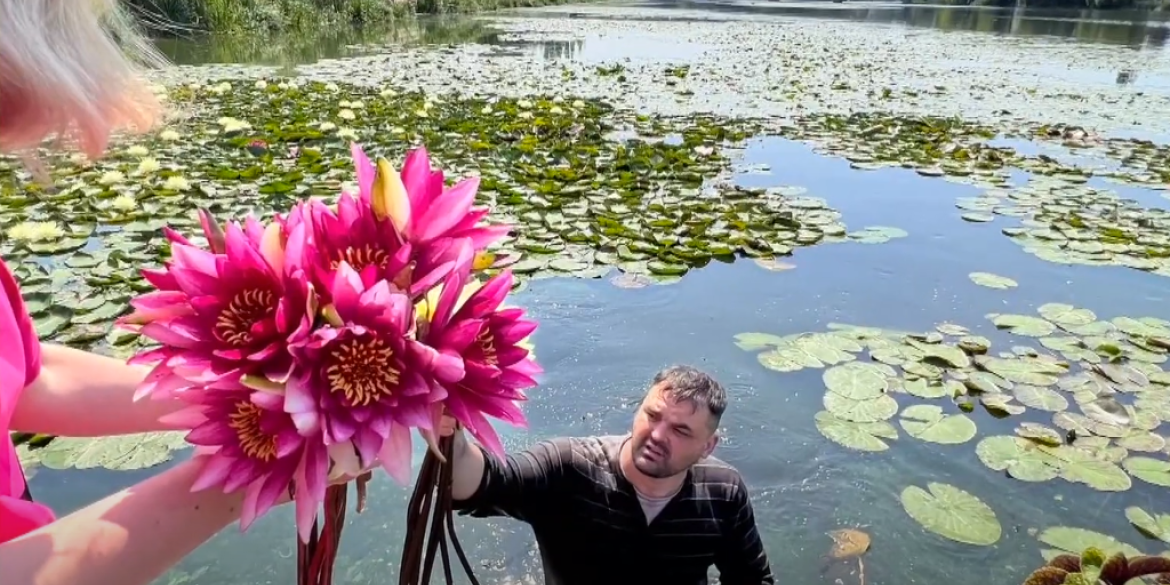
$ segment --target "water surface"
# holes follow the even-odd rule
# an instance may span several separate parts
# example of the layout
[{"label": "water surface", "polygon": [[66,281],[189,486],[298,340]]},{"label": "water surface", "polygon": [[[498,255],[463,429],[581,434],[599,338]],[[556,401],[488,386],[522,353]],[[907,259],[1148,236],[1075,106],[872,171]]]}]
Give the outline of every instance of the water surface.
[{"label": "water surface", "polygon": [[[1166,506],[1166,490],[1137,481],[1129,492],[1110,495],[1064,481],[1026,485],[985,469],[974,454],[974,442],[950,447],[903,438],[879,455],[849,451],[823,438],[812,425],[824,391],[819,369],[780,375],[732,345],[733,335],[750,330],[784,334],[823,330],[831,322],[925,331],[944,321],[962,324],[1004,349],[1016,343],[984,318],[989,312],[1029,314],[1045,302],[1064,302],[1094,310],[1102,320],[1122,315],[1170,318],[1170,287],[1165,278],[1121,267],[1059,266],[1026,253],[999,232],[1018,221],[1003,216],[990,223],[964,223],[954,201],[980,193],[976,187],[921,176],[904,169],[853,171],[845,160],[816,154],[810,145],[763,136],[748,143],[742,163],[768,169],[735,177],[742,186],[798,186],[828,201],[852,230],[876,224],[903,228],[910,236],[879,245],[844,243],[798,249],[790,261],[796,269],[770,273],[749,261],[712,265],[690,273],[677,284],[633,290],[618,289],[605,280],[557,279],[535,281],[514,298],[542,323],[534,339],[546,376],[527,406],[532,431],[504,430],[507,445],[515,449],[550,436],[624,432],[651,376],[666,364],[689,363],[709,370],[727,384],[731,399],[718,456],[740,468],[752,490],[758,520],[779,583],[813,584],[853,578],[840,567],[825,567],[831,529],[861,526],[873,536],[874,548],[866,558],[866,583],[873,585],[936,584],[944,580],[955,585],[1017,584],[1041,560],[1031,530],[1064,524],[1106,532],[1155,553],[1163,549],[1140,539],[1121,514],[1126,505]],[[1131,14],[925,7],[740,2],[655,4],[660,9],[718,14],[734,12],[829,21],[846,20],[907,27],[906,43],[926,28],[1036,37],[1036,43],[1110,44],[1116,51],[1148,51],[1165,45],[1165,17]],[[291,509],[281,509],[260,521],[245,538],[230,528],[180,564],[161,584],[290,583],[293,576]],[[466,38],[428,24],[407,35],[381,32],[298,45],[288,51],[265,52],[252,44],[238,50],[213,39],[168,40],[159,44],[179,62],[255,62],[288,66],[367,51],[398,51],[370,44],[461,40],[508,43],[460,20]],[[406,491],[381,476],[372,486],[370,510],[348,524],[338,565],[338,584],[371,585],[394,581]],[[994,547],[967,547],[926,533],[902,511],[897,498],[903,487],[932,481],[952,483],[977,495],[996,509],[1005,535]],[[513,521],[465,520],[460,529],[484,583],[539,583],[539,564],[528,528]],[[688,58],[708,50],[699,42],[626,33],[511,45],[533,57],[601,63],[618,59]],[[31,481],[37,497],[63,514],[156,472],[41,471]],[[1017,279],[1020,288],[1002,291],[977,287],[966,276],[977,270]],[[1009,433],[1019,418],[996,420],[978,408],[973,414],[982,435]],[[1168,203],[1160,191],[1095,183],[1151,206]],[[557,9],[566,12],[619,15],[618,9],[594,6]],[[1031,410],[1022,419],[1050,422]],[[1017,184],[1030,180],[1026,172],[1012,175]],[[1147,91],[1170,91],[1159,81]],[[902,394],[903,407],[916,401]]]}]

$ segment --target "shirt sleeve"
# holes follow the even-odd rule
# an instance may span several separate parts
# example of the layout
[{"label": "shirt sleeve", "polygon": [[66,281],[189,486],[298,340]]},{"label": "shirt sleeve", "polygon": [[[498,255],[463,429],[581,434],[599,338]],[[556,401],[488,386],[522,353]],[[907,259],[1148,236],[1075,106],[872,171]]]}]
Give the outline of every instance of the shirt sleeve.
[{"label": "shirt sleeve", "polygon": [[466,500],[453,502],[453,508],[463,514],[478,517],[492,517],[505,516],[526,522],[531,512],[548,500],[547,496],[552,492],[558,479],[563,478],[572,458],[571,444],[567,438],[540,442],[527,450],[507,455],[501,460],[476,445],[484,454],[485,463],[483,475],[478,489],[472,497]]},{"label": "shirt sleeve", "polygon": [[720,584],[725,585],[774,585],[775,581],[763,544],[758,532],[747,487],[740,478],[737,482],[735,493],[730,502],[731,515],[727,520],[724,540],[716,557],[715,564],[720,576]]}]

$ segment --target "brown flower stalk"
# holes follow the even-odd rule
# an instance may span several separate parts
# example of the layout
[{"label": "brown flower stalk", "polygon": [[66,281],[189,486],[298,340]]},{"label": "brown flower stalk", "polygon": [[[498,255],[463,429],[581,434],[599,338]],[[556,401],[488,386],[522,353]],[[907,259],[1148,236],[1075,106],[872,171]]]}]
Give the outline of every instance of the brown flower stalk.
[{"label": "brown flower stalk", "polygon": [[[428,451],[421,468],[408,506],[407,517],[407,529],[400,566],[399,585],[416,585],[429,584],[437,554],[441,556],[445,584],[454,585],[448,542],[452,546],[471,585],[479,585],[464,551],[455,534],[451,489],[452,475],[451,465],[443,463],[435,453]],[[452,437],[440,439],[439,446],[443,459],[450,461],[452,456]]]}]

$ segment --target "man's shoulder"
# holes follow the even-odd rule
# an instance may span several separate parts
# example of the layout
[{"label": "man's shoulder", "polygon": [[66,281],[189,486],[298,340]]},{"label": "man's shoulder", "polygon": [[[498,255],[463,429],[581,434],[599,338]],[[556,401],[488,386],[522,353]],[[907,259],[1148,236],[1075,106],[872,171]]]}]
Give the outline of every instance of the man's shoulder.
[{"label": "man's shoulder", "polygon": [[581,468],[600,468],[609,469],[612,462],[617,460],[622,445],[627,437],[623,435],[604,435],[602,436],[584,436],[560,437],[548,439],[544,442],[556,452],[563,462]]},{"label": "man's shoulder", "polygon": [[733,466],[715,457],[707,457],[692,466],[692,481],[698,493],[706,495],[707,498],[719,500],[738,500],[746,495],[746,489],[740,472]]}]

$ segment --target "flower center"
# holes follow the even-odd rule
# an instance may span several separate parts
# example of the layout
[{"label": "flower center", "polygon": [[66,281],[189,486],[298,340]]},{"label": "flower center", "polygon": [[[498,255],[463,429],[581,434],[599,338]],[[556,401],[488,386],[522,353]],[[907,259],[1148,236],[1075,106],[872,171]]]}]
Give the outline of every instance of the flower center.
[{"label": "flower center", "polygon": [[250,345],[254,340],[252,333],[252,327],[256,322],[269,318],[275,310],[276,299],[273,291],[266,289],[246,289],[237,293],[218,316],[213,331],[219,340],[229,345],[237,347]]},{"label": "flower center", "polygon": [[241,401],[236,404],[235,411],[229,417],[229,427],[235,431],[242,451],[247,456],[265,462],[270,461],[276,458],[277,450],[275,437],[264,433],[261,427],[261,409],[249,401]]},{"label": "flower center", "polygon": [[325,375],[331,392],[343,394],[345,401],[351,406],[366,406],[390,395],[398,384],[401,372],[395,366],[393,358],[394,352],[385,341],[372,336],[348,338],[335,345],[330,357],[331,364],[325,369]]},{"label": "flower center", "polygon": [[348,247],[338,253],[338,258],[333,261],[331,268],[335,270],[343,261],[349,264],[352,269],[359,272],[369,266],[376,266],[380,268],[384,268],[390,260],[390,256],[385,250],[367,245],[359,247]]},{"label": "flower center", "polygon": [[490,366],[495,366],[499,363],[494,337],[490,329],[485,325],[477,336],[476,340],[481,350],[482,354],[481,358],[484,363]]}]

